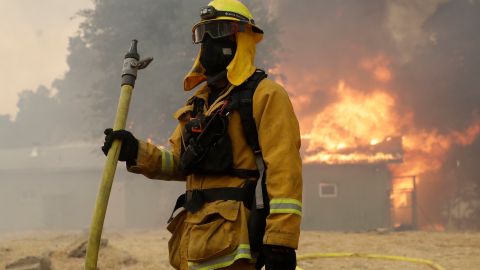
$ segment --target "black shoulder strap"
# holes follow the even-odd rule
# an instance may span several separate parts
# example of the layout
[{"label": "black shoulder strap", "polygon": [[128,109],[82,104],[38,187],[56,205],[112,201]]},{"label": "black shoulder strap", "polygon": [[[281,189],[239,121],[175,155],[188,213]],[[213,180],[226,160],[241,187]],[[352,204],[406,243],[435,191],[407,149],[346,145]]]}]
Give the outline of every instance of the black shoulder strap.
[{"label": "black shoulder strap", "polygon": [[252,200],[250,216],[248,224],[249,238],[252,251],[259,252],[263,243],[263,238],[265,233],[266,223],[266,219],[270,211],[269,206],[269,201],[266,183],[265,171],[266,169],[258,139],[258,133],[254,117],[253,116],[253,95],[260,82],[268,76],[263,70],[256,70],[256,72],[243,84],[238,88],[238,110],[240,115],[246,141],[252,149],[255,156],[255,162],[259,173],[259,177],[255,184],[255,192]]},{"label": "black shoulder strap", "polygon": [[258,140],[258,134],[254,117],[253,116],[253,96],[256,89],[260,82],[268,76],[263,70],[257,69],[255,72],[248,80],[238,87],[238,110],[240,115],[245,137],[248,144],[252,149],[255,155],[261,153],[260,146]]},{"label": "black shoulder strap", "polygon": [[203,113],[203,109],[205,104],[205,102],[202,98],[194,97],[193,96],[191,103],[189,104],[193,104],[193,109],[191,115],[192,117],[196,117],[199,113]]}]

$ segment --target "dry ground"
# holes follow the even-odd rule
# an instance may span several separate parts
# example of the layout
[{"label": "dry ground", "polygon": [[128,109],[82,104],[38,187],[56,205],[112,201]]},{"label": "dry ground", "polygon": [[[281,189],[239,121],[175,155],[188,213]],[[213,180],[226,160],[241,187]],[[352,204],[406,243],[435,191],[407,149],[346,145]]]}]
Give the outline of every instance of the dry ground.
[{"label": "dry ground", "polygon": [[[373,232],[369,233],[339,233],[317,232],[302,232],[301,242],[298,254],[317,252],[327,253],[338,252],[375,253],[421,258],[432,260],[441,265],[447,270],[480,270],[480,233],[426,232],[394,232],[383,234]],[[103,236],[109,240],[108,246],[100,254],[99,265],[101,269],[140,270],[158,270],[169,269],[167,251],[168,231],[107,231]],[[23,232],[19,233],[0,234],[0,269],[4,269],[5,265],[25,256],[39,256],[49,252],[55,270],[82,270],[83,260],[68,258],[67,252],[86,236],[80,232]],[[321,259],[298,262],[306,270],[335,270],[339,269],[370,270],[427,270],[432,268],[425,266],[408,263],[351,258],[352,259]]]}]

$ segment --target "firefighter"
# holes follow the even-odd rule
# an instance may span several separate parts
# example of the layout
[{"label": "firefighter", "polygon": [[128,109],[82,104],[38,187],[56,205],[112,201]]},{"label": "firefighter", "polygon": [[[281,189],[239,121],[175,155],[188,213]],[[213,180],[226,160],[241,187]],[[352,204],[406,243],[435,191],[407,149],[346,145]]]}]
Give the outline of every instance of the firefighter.
[{"label": "firefighter", "polygon": [[190,72],[185,77],[184,88],[187,92],[199,86],[194,95],[173,116],[180,122],[170,138],[171,151],[137,139],[129,131],[106,129],[103,150],[106,154],[113,141],[118,139],[123,141],[119,160],[126,161],[128,171],[154,179],[186,181],[186,192],[176,201],[175,212],[167,228],[173,234],[168,244],[170,264],[176,269],[260,269],[264,264],[267,270],[293,270],[296,266],[295,250],[298,246],[302,206],[302,185],[299,125],[286,91],[278,84],[267,78],[265,73],[254,66],[256,46],[263,38],[263,32],[255,23],[249,10],[239,0],[214,0],[200,10],[200,21],[193,27],[192,34],[193,42],[200,45],[199,53]]}]

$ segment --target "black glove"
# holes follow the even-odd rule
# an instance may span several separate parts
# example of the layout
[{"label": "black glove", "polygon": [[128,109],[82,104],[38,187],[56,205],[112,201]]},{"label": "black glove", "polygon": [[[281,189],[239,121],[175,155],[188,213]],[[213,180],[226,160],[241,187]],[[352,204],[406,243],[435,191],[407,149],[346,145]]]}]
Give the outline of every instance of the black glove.
[{"label": "black glove", "polygon": [[296,254],[294,249],[289,247],[270,245],[263,245],[262,252],[261,256],[265,264],[265,270],[296,270]]},{"label": "black glove", "polygon": [[106,156],[111,147],[114,140],[121,140],[122,142],[119,158],[120,161],[126,161],[128,166],[136,165],[136,160],[138,153],[139,142],[133,135],[131,132],[124,130],[120,130],[114,131],[110,127],[104,131],[105,136],[105,140],[104,144],[101,149]]}]

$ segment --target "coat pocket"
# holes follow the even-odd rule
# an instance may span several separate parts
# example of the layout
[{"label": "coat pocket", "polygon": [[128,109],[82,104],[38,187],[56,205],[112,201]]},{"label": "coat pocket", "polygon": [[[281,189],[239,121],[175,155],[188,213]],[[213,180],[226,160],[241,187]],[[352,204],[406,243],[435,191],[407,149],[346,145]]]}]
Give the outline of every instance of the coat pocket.
[{"label": "coat pocket", "polygon": [[188,262],[200,262],[207,261],[225,255],[232,253],[238,247],[240,240],[240,223],[238,216],[240,203],[235,201],[219,201],[207,205],[199,212],[186,219],[186,222],[191,224],[190,234],[187,253]]},{"label": "coat pocket", "polygon": [[183,233],[185,229],[185,225],[184,220],[185,222],[187,212],[184,210],[177,215],[169,224],[167,227],[167,229],[172,235],[168,243],[169,253],[169,260],[171,265],[176,269],[180,269],[181,259],[181,240]]}]

